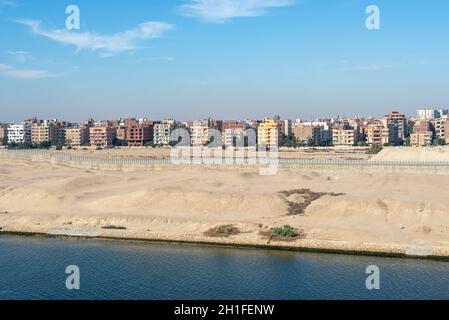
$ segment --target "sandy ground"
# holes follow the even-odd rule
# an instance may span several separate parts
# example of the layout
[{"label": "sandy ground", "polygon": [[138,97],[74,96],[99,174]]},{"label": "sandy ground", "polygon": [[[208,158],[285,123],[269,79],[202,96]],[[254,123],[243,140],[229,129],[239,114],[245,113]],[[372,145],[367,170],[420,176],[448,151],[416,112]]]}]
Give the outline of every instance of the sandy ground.
[{"label": "sandy ground", "polygon": [[[0,227],[2,231],[37,232],[51,234],[95,236],[266,245],[359,251],[367,251],[416,255],[438,255],[449,256],[449,173],[420,172],[403,174],[380,169],[367,171],[340,168],[330,169],[281,168],[275,176],[260,176],[257,171],[244,167],[234,169],[186,168],[139,172],[96,172],[42,163],[18,161],[13,164],[0,159]],[[305,238],[291,242],[275,241],[270,242],[259,233],[282,224],[304,229]],[[289,202],[296,204],[304,203],[305,197],[297,193],[287,197],[280,192],[296,189],[308,189],[314,192],[336,193],[340,195],[324,195],[306,207],[304,214],[289,215]],[[233,224],[241,230],[240,234],[226,238],[211,238],[203,235],[208,229],[224,224]],[[111,226],[127,228],[122,230],[107,230],[102,227]]]},{"label": "sandy ground", "polygon": [[403,147],[399,148],[395,147],[387,147],[382,150],[382,152],[372,157],[371,160],[385,160],[402,161],[406,160],[421,161],[431,161],[433,160],[438,161],[442,160],[449,161],[449,146],[442,146],[440,147]]}]

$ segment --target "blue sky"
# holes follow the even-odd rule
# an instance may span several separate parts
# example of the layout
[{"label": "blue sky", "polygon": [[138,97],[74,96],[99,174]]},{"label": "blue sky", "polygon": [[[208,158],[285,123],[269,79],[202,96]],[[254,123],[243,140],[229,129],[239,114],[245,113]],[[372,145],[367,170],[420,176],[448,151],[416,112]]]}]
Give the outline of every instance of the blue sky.
[{"label": "blue sky", "polygon": [[[392,110],[413,114],[418,107],[448,107],[449,36],[449,0],[189,0],[182,1],[168,0],[74,0],[70,2],[57,0],[0,0],[0,121],[18,121],[35,115],[42,118],[59,118],[78,121],[90,116],[99,119],[123,117],[146,117],[157,119],[172,117],[183,120],[210,117],[229,119],[249,117],[259,118],[277,113],[285,118],[308,118],[337,115],[350,116],[357,114],[379,116]],[[370,4],[378,5],[381,15],[381,30],[365,29],[365,8]],[[66,7],[73,4],[80,8],[81,30],[65,31]]]}]

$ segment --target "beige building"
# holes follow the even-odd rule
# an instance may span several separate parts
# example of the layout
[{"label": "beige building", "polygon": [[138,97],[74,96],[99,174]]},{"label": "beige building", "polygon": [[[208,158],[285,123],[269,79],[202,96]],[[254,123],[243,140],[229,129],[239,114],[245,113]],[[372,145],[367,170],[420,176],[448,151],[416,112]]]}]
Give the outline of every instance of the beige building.
[{"label": "beige building", "polygon": [[357,143],[357,130],[353,128],[348,127],[344,127],[340,128],[337,127],[332,130],[332,137],[333,145],[336,146],[355,146]]},{"label": "beige building", "polygon": [[91,127],[89,131],[89,138],[91,146],[94,146],[104,148],[108,148],[113,146],[114,141],[116,138],[116,129],[115,127],[107,126],[98,126],[94,127]]},{"label": "beige building", "polygon": [[31,142],[34,144],[39,144],[45,142],[49,142],[54,145],[59,146],[63,146],[65,139],[65,129],[60,123],[48,121],[44,121],[38,122],[32,124],[31,131]]},{"label": "beige building", "polygon": [[[368,124],[366,130],[367,143],[370,145],[382,145],[392,143],[394,143],[391,130],[387,127],[380,121],[375,121],[375,122]],[[391,124],[391,128],[395,125]]]},{"label": "beige building", "polygon": [[191,145],[194,146],[202,146],[206,144],[208,142],[209,138],[209,126],[207,121],[194,121],[191,127],[190,128],[190,133]]},{"label": "beige building", "polygon": [[65,144],[68,146],[76,147],[85,146],[89,144],[89,131],[87,127],[83,126],[78,126],[76,127],[71,127],[65,128]]},{"label": "beige building", "polygon": [[298,123],[294,126],[293,131],[293,133],[294,137],[298,143],[305,144],[307,144],[310,140],[314,145],[318,145],[320,144],[320,140],[321,130],[320,126],[309,125],[309,124]]},{"label": "beige building", "polygon": [[2,145],[6,143],[7,141],[7,135],[8,137],[7,130],[7,125],[1,124],[0,125],[0,145]]},{"label": "beige building", "polygon": [[413,146],[427,146],[432,144],[433,138],[433,133],[430,131],[426,131],[428,132],[422,132],[412,133],[410,137],[410,144]]},{"label": "beige building", "polygon": [[263,123],[259,124],[258,129],[258,145],[264,145],[268,148],[272,149],[273,148],[277,148],[281,139],[282,134],[280,126],[279,121],[270,119],[266,119]]}]

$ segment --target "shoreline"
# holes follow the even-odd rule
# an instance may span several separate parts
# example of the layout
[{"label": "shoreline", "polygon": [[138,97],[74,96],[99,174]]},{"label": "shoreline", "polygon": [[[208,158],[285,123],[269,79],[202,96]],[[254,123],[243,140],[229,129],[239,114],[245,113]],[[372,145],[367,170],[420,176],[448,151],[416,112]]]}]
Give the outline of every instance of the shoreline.
[{"label": "shoreline", "polygon": [[87,241],[91,240],[100,241],[111,241],[127,243],[150,244],[168,244],[186,246],[209,247],[236,249],[279,251],[313,253],[319,254],[356,256],[386,258],[393,258],[409,260],[427,260],[434,261],[449,262],[449,255],[418,255],[408,254],[404,252],[393,252],[389,250],[367,251],[352,249],[348,249],[314,246],[297,246],[278,243],[274,244],[250,243],[246,243],[235,241],[222,242],[216,241],[186,240],[175,239],[149,238],[107,235],[91,236],[60,234],[53,234],[41,232],[11,231],[0,231],[0,237],[9,236],[13,236],[33,238],[55,239],[64,240],[80,240]]}]

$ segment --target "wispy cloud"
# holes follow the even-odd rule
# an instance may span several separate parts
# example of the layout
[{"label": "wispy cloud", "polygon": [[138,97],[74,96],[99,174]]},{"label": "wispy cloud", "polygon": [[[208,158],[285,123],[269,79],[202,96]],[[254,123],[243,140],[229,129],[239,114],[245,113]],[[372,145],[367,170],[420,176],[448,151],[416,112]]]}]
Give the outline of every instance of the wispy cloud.
[{"label": "wispy cloud", "polygon": [[12,7],[14,8],[18,6],[17,2],[14,0],[0,0],[0,7]]},{"label": "wispy cloud", "polygon": [[24,63],[33,59],[30,53],[27,52],[22,50],[16,50],[14,51],[7,51],[7,53],[13,57],[16,61],[20,63]]},{"label": "wispy cloud", "polygon": [[253,17],[265,15],[270,8],[286,7],[294,4],[297,0],[190,0],[178,8],[180,13],[185,16],[192,17],[208,22],[221,23],[233,18],[248,17]]},{"label": "wispy cloud", "polygon": [[54,73],[46,70],[26,69],[19,69],[13,66],[5,64],[0,64],[0,74],[4,76],[16,79],[33,80],[41,79],[54,78],[65,76],[67,72]]},{"label": "wispy cloud", "polygon": [[341,71],[379,71],[391,68],[393,67],[392,65],[378,64],[374,64],[370,65],[359,65],[342,67],[337,70]]},{"label": "wispy cloud", "polygon": [[83,32],[69,31],[65,29],[59,29],[49,30],[42,28],[41,21],[33,20],[13,20],[16,22],[29,27],[32,33],[66,45],[72,45],[76,47],[78,51],[82,50],[99,51],[102,55],[107,56],[123,52],[130,51],[137,49],[138,42],[157,38],[167,31],[173,29],[173,25],[162,22],[146,22],[139,24],[136,28],[117,33],[110,35],[105,35],[89,32]]}]

